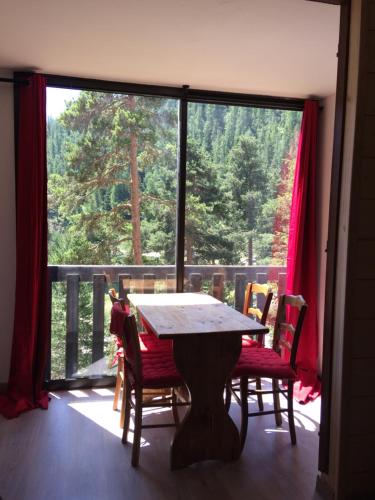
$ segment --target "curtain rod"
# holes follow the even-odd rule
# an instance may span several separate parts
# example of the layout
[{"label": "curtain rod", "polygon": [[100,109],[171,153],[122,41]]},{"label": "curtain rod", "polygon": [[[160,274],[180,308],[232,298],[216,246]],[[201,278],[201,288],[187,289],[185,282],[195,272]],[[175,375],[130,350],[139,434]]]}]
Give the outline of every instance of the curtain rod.
[{"label": "curtain rod", "polygon": [[26,80],[18,80],[10,78],[4,78],[0,77],[0,83],[8,83],[24,85],[29,85],[29,82]]}]

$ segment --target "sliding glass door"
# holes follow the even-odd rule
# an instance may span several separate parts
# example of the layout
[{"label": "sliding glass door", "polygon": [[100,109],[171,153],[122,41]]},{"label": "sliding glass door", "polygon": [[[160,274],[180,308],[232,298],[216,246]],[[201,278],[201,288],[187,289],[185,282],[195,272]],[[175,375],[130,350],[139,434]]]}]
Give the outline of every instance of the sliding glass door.
[{"label": "sliding glass door", "polygon": [[[120,84],[115,88],[110,83],[51,77],[47,95],[49,266],[52,293],[51,358],[49,380],[101,377],[114,374],[113,361],[116,347],[109,332],[110,303],[106,293],[110,287],[126,300],[128,292],[154,293],[178,291],[205,291],[241,310],[246,281],[269,282],[275,291],[283,288],[289,215],[296,149],[301,116],[301,103],[280,101],[280,110],[275,101],[259,100],[257,107],[243,104],[247,97],[177,89]],[[71,83],[75,90],[68,89]]]},{"label": "sliding glass door", "polygon": [[55,268],[52,298],[51,379],[76,378],[110,374],[115,346],[108,329],[110,304],[103,293],[112,287],[124,297],[129,291],[153,293],[175,289],[176,203],[178,100],[172,99],[93,91],[70,91],[66,89],[48,88],[47,100],[49,252],[49,264]]},{"label": "sliding glass door", "polygon": [[243,302],[245,283],[249,281],[269,282],[276,293],[279,283],[282,288],[285,271],[290,206],[301,112],[239,106],[190,103],[188,107],[188,127],[186,177],[185,240],[185,275],[184,290],[205,290],[241,310]]}]

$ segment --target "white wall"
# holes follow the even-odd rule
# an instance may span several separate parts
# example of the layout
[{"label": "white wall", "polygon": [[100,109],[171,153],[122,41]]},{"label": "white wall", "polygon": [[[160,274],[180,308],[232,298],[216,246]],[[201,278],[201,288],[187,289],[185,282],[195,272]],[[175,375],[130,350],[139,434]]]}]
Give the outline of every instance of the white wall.
[{"label": "white wall", "polygon": [[[1,280],[0,293],[0,386],[7,382],[9,371],[13,325],[15,282],[15,191],[14,158],[13,99],[13,84],[0,83],[0,243]],[[0,73],[1,77],[11,77],[11,74]]]},{"label": "white wall", "polygon": [[319,117],[319,126],[317,150],[317,172],[316,183],[317,197],[316,201],[317,209],[317,272],[318,301],[317,303],[318,311],[319,352],[318,363],[318,369],[321,374],[322,366],[323,334],[325,290],[326,260],[326,251],[328,235],[329,208],[333,142],[335,103],[336,95],[331,95],[321,101],[323,108],[320,112]]}]

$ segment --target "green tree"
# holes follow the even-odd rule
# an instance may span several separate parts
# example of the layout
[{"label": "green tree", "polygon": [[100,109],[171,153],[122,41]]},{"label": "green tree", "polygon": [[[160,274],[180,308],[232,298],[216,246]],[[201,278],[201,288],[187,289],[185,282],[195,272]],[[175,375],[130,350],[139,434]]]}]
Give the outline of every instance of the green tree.
[{"label": "green tree", "polygon": [[217,165],[211,162],[209,154],[193,140],[188,140],[186,195],[185,240],[186,264],[224,263],[230,263],[233,259],[234,246],[232,241],[230,228],[225,224],[226,202],[226,197],[220,183]]},{"label": "green tree", "polygon": [[237,144],[232,149],[228,159],[227,168],[223,182],[226,189],[230,197],[230,201],[228,213],[228,218],[232,226],[233,236],[243,260],[246,256],[250,264],[252,264],[253,258],[252,254],[253,248],[253,243],[257,234],[265,228],[259,226],[259,222],[264,204],[269,194],[268,178],[266,169],[260,160],[259,150],[259,146],[256,139],[252,136],[241,136],[238,140]]},{"label": "green tree", "polygon": [[59,120],[66,129],[73,131],[74,140],[67,141],[66,150],[66,180],[67,184],[63,200],[58,198],[57,203],[69,220],[69,229],[87,238],[92,244],[91,261],[120,257],[142,265],[141,203],[147,199],[142,193],[142,180],[148,168],[156,163],[158,158],[162,156],[163,137],[168,136],[173,113],[163,105],[163,100],[155,98],[139,97],[120,94],[89,92],[82,92],[77,100],[71,103]]}]

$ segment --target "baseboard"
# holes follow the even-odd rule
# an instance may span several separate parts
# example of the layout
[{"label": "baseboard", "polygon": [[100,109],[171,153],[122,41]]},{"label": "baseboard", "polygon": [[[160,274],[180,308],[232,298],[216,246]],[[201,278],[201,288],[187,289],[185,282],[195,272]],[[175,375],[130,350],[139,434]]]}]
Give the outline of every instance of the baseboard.
[{"label": "baseboard", "polygon": [[335,498],[334,492],[332,488],[327,481],[327,480],[324,473],[319,473],[316,480],[316,492],[321,496],[323,500],[334,500]]}]

